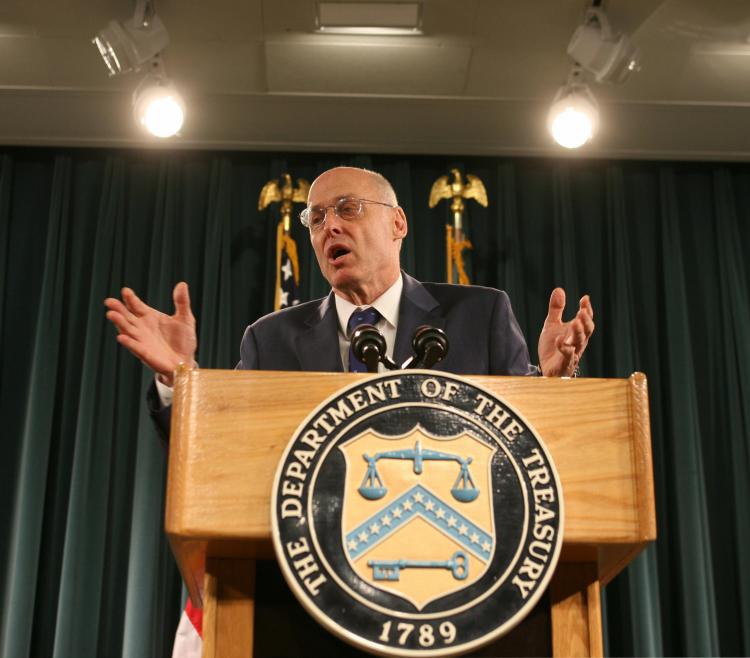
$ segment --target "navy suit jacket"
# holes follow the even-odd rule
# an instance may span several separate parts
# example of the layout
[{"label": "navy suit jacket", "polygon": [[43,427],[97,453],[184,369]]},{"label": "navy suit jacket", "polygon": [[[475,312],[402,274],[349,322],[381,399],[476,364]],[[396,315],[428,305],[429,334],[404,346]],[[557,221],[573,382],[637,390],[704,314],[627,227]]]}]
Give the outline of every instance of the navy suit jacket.
[{"label": "navy suit jacket", "polygon": [[[412,355],[412,338],[419,325],[431,325],[445,331],[450,343],[448,355],[434,368],[456,374],[529,375],[529,355],[525,340],[513,313],[508,296],[505,292],[490,288],[436,283],[422,283],[403,272],[403,288],[393,360],[400,365]],[[261,318],[247,328],[241,343],[238,369],[343,372],[338,337],[338,322],[333,291],[327,297],[275,312]],[[153,384],[147,395],[149,408],[161,436],[168,441],[171,407],[162,408]]]},{"label": "navy suit jacket", "polygon": [[[450,344],[448,355],[435,368],[458,374],[525,375],[529,369],[529,356],[525,340],[513,314],[508,296],[505,292],[489,288],[432,283],[421,283],[403,272],[404,285],[399,310],[398,325],[393,360],[400,365],[412,354],[412,338],[419,325],[430,325],[446,331]],[[285,309],[263,317],[247,328],[241,343],[239,369],[310,371],[343,371],[338,340],[338,322],[333,291],[328,297]]]}]

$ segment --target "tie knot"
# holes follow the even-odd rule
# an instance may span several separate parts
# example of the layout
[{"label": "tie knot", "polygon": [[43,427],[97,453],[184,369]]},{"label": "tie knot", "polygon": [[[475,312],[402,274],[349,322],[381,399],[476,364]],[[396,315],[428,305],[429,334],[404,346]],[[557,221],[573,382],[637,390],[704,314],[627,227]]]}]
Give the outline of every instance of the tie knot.
[{"label": "tie knot", "polygon": [[362,324],[366,324],[375,325],[381,317],[381,314],[375,309],[369,306],[368,308],[355,310],[350,316],[347,327],[347,334],[351,335],[352,331],[358,326]]}]

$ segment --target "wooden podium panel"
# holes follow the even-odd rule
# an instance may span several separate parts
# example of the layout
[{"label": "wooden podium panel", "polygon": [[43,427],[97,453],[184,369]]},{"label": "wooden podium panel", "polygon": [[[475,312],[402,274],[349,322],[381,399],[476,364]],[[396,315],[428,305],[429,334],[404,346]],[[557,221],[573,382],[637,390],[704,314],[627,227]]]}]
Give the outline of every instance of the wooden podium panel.
[{"label": "wooden podium panel", "polygon": [[[314,373],[180,369],[177,375],[173,411],[165,526],[180,569],[194,603],[202,606],[206,558],[273,558],[270,536],[270,498],[277,462],[296,428],[321,402],[343,387],[371,376],[346,373]],[[601,624],[598,599],[599,583],[606,584],[656,536],[646,377],[638,372],[627,379],[568,379],[529,377],[466,377],[507,402],[532,425],[549,449],[561,478],[565,508],[564,542],[558,577],[552,582],[553,628],[561,629],[568,619],[586,619],[595,642],[586,639],[587,653],[601,654]],[[564,646],[558,629],[554,655],[581,653],[572,643]]]}]

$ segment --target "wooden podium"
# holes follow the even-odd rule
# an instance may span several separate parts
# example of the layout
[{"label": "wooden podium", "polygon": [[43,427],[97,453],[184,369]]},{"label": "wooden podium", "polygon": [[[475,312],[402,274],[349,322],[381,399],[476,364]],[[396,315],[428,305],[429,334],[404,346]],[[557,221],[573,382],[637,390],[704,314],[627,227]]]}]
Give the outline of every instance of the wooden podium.
[{"label": "wooden podium", "polygon": [[[270,496],[277,463],[294,430],[323,399],[367,374],[200,370],[184,369],[177,374],[173,409],[165,525],[169,541],[194,604],[203,606],[204,658],[252,657],[255,558],[274,559],[270,536]],[[471,381],[495,393],[523,415],[545,442],[557,467],[563,487],[566,512],[562,555],[550,587],[553,656],[602,656],[600,586],[612,580],[656,535],[648,404],[646,377],[638,372],[627,379],[561,379],[526,377],[467,377]]]}]

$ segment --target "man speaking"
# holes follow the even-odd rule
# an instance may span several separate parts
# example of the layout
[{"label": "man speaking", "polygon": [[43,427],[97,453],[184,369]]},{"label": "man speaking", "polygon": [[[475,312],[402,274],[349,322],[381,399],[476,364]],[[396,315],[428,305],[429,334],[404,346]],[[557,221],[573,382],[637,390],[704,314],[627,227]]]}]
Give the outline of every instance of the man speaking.
[{"label": "man speaking", "polygon": [[[368,320],[384,333],[388,356],[400,364],[411,354],[411,340],[416,328],[424,324],[443,328],[451,342],[450,354],[438,367],[451,372],[467,374],[522,375],[530,373],[528,350],[505,293],[494,289],[446,284],[423,284],[400,271],[399,249],[408,229],[406,217],[389,182],[378,173],[352,167],[338,167],[322,173],[310,187],[307,207],[301,215],[322,273],[333,289],[328,297],[272,313],[249,326],[241,342],[239,369],[331,371],[356,370],[358,365],[349,356],[349,336],[354,325]],[[122,299],[106,298],[107,318],[117,327],[117,340],[155,372],[162,392],[166,395],[178,363],[194,364],[197,340],[187,284],[181,281],[174,289],[175,314],[169,316],[145,304],[131,289],[123,288]],[[588,296],[582,297],[575,318],[562,322],[566,294],[559,287],[552,292],[548,313],[537,344],[541,373],[546,376],[573,376],[594,327],[593,310]]]}]

